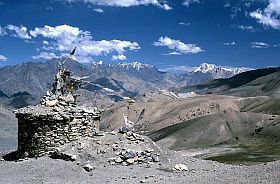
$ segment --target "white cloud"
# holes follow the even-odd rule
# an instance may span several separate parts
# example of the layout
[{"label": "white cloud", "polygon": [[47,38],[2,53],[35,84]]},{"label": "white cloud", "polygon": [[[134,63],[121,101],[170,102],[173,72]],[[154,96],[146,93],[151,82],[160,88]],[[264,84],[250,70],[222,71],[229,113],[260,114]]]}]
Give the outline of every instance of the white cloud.
[{"label": "white cloud", "polygon": [[44,45],[49,45],[49,42],[45,40],[43,42]]},{"label": "white cloud", "polygon": [[226,8],[231,7],[230,3],[228,2],[223,6]]},{"label": "white cloud", "polygon": [[280,15],[280,0],[269,0],[268,6],[263,10],[258,9],[250,13],[250,15],[251,17],[256,19],[259,23],[264,25],[265,26],[269,26],[275,29],[280,29],[280,21],[279,17]]},{"label": "white cloud", "polygon": [[226,42],[222,44],[228,46],[232,46],[236,45],[236,42],[232,41],[234,42]]},{"label": "white cloud", "polygon": [[191,4],[196,3],[200,3],[200,0],[185,0],[183,3],[184,6],[189,7],[190,5]]},{"label": "white cloud", "polygon": [[128,58],[126,56],[121,54],[122,55],[114,55],[112,56],[112,60],[125,60]]},{"label": "white cloud", "polygon": [[100,8],[97,8],[93,10],[96,12],[99,13],[104,13],[104,10]]},{"label": "white cloud", "polygon": [[7,28],[6,29],[10,31],[14,37],[17,37],[23,39],[31,39],[31,36],[28,34],[27,29],[27,28],[21,25],[22,26],[9,25],[5,27]]},{"label": "white cloud", "polygon": [[32,56],[33,59],[44,59],[49,60],[55,58],[59,58],[57,55],[51,52],[52,53],[42,52],[43,53],[38,54],[40,55]]},{"label": "white cloud", "polygon": [[163,55],[182,55],[182,53],[174,51],[175,52],[171,52]]},{"label": "white cloud", "polygon": [[54,27],[48,26],[47,25],[41,28],[36,28],[29,33],[34,37],[41,37],[49,39],[44,45],[41,49],[44,50],[48,50],[54,52],[59,52],[61,53],[70,52],[76,45],[77,49],[75,56],[78,61],[85,62],[89,62],[93,56],[97,56],[117,53],[116,54],[120,55],[124,55],[124,52],[141,49],[137,42],[124,41],[120,40],[105,40],[97,41],[93,40],[90,32],[81,30],[77,27],[73,27],[68,25],[62,25]]},{"label": "white cloud", "polygon": [[5,56],[1,55],[0,56],[0,62],[3,61],[7,61],[7,58]]},{"label": "white cloud", "polygon": [[188,26],[190,25],[190,23],[180,22],[179,21],[179,25]]},{"label": "white cloud", "polygon": [[197,44],[188,44],[184,43],[179,40],[172,39],[166,36],[164,37],[160,37],[158,41],[153,43],[154,46],[165,46],[172,50],[174,50],[175,51],[168,54],[169,55],[188,54],[194,54],[204,51],[199,47],[195,45]]},{"label": "white cloud", "polygon": [[251,44],[251,48],[268,48],[271,46],[269,44],[262,42],[252,42]]},{"label": "white cloud", "polygon": [[173,8],[169,6],[169,5],[164,2],[166,1],[158,0],[61,0],[70,3],[77,2],[81,2],[88,3],[93,5],[106,6],[123,7],[127,7],[143,5],[153,5],[161,8],[166,10],[170,10]]},{"label": "white cloud", "polygon": [[162,6],[159,6],[165,10],[172,10],[173,8],[167,4],[163,4]]},{"label": "white cloud", "polygon": [[239,25],[238,28],[242,30],[250,31],[254,32],[255,30],[256,29],[251,26],[249,26]]},{"label": "white cloud", "polygon": [[38,35],[42,35],[43,37],[55,39],[53,38],[59,38],[66,37],[70,38],[70,36],[73,36],[74,39],[76,37],[82,32],[78,29],[80,28],[70,26],[68,25],[62,25],[54,27],[53,27],[46,25],[45,24],[44,28],[37,28],[36,26],[35,30],[30,31],[30,33],[33,37],[37,37]]}]

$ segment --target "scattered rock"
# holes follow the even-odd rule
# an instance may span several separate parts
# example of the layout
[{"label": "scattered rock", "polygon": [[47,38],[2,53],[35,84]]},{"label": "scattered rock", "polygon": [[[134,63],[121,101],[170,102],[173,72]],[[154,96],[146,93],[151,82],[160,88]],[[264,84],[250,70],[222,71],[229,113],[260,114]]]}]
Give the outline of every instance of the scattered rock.
[{"label": "scattered rock", "polygon": [[152,155],[152,158],[153,162],[159,162],[159,156],[155,155]]},{"label": "scattered rock", "polygon": [[133,158],[137,155],[133,152],[135,151],[129,150],[125,152],[122,156],[123,159],[126,160],[132,158]]},{"label": "scattered rock", "polygon": [[58,104],[58,100],[56,99],[54,100],[50,100],[45,102],[45,106],[49,107],[53,107],[57,105]]},{"label": "scattered rock", "polygon": [[67,161],[73,161],[77,160],[77,155],[70,154],[59,152],[61,151],[57,150],[56,151],[50,154],[50,157],[54,159],[61,159]]},{"label": "scattered rock", "polygon": [[132,158],[128,159],[125,161],[130,164],[133,164],[134,163],[134,159]]},{"label": "scattered rock", "polygon": [[92,171],[94,168],[92,165],[88,164],[86,164],[83,168],[88,172]]},{"label": "scattered rock", "polygon": [[174,171],[180,171],[178,172],[184,171],[188,171],[188,167],[184,164],[177,164],[171,169]]},{"label": "scattered rock", "polygon": [[122,134],[126,133],[130,131],[130,129],[126,127],[120,127],[118,130],[118,132]]},{"label": "scattered rock", "polygon": [[115,159],[115,162],[118,163],[122,163],[123,161],[123,159],[119,157]]}]

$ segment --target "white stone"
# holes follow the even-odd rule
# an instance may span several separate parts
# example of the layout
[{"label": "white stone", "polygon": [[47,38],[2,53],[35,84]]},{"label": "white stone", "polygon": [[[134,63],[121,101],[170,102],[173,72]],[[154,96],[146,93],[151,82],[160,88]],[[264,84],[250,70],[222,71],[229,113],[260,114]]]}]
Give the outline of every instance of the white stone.
[{"label": "white stone", "polygon": [[[188,167],[184,164],[176,164],[174,167],[175,170],[178,171],[188,171]],[[172,170],[173,170],[173,169],[172,168]]]},{"label": "white stone", "polygon": [[75,161],[76,159],[77,161],[77,155],[71,155],[71,160]]},{"label": "white stone", "polygon": [[57,99],[48,101],[45,102],[47,107],[53,107],[57,105],[58,104],[58,100]]},{"label": "white stone", "polygon": [[131,159],[127,159],[126,162],[130,164],[134,163],[135,159],[134,161],[134,158],[129,158]]},{"label": "white stone", "polygon": [[115,160],[116,163],[120,163],[124,161],[119,157],[116,159]]}]

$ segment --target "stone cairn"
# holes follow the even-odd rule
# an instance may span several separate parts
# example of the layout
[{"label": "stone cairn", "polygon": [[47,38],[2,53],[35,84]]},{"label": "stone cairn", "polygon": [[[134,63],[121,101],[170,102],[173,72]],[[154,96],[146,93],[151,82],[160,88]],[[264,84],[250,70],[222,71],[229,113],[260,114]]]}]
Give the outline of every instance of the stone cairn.
[{"label": "stone cairn", "polygon": [[26,107],[16,110],[15,113],[18,120],[18,143],[17,158],[32,157],[39,157],[54,152],[56,148],[67,143],[91,136],[98,132],[99,128],[99,122],[102,112],[95,107],[91,108],[76,105],[76,101],[77,95],[75,95],[75,91],[81,86],[81,80],[71,77],[71,72],[65,69],[64,63],[75,52],[75,48],[69,57],[65,58],[64,62],[60,63],[59,70],[56,76],[55,76],[51,91],[46,93],[46,94],[41,100],[39,105]]}]

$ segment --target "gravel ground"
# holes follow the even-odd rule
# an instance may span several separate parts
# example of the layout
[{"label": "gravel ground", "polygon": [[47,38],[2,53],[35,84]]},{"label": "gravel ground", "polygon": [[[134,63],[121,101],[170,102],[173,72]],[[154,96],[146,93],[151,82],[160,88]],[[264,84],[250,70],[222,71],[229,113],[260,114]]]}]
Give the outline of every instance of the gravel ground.
[{"label": "gravel ground", "polygon": [[[101,155],[99,157],[95,154],[97,145],[91,146],[81,153],[77,160],[73,161],[66,161],[58,159],[52,159],[47,156],[36,159],[31,158],[23,161],[0,161],[0,183],[19,184],[57,183],[77,183],[81,184],[86,183],[171,183],[193,183],[197,184],[204,183],[263,183],[271,183],[280,184],[280,161],[250,166],[224,164],[216,162],[184,156],[182,152],[176,152],[169,150],[161,149],[160,162],[145,164],[130,165],[126,166],[118,165],[110,165],[107,161],[111,153],[107,150],[111,147],[105,144],[107,152],[103,159]],[[10,128],[6,122],[0,125],[2,129],[10,134],[2,134],[8,136],[3,136],[0,142],[0,155],[14,149],[16,145],[16,130],[16,122]],[[82,168],[84,163],[80,159],[85,158],[85,154],[89,154],[93,155],[92,159],[89,163],[95,168],[89,172]],[[183,164],[187,165],[189,171],[177,172],[171,171],[175,164]],[[100,138],[102,142],[108,141],[107,138]]]},{"label": "gravel ground", "polygon": [[[10,162],[4,161],[0,162],[0,183],[61,183],[175,183],[173,182],[180,183],[280,183],[280,161],[276,162],[252,166],[242,166],[226,165],[210,161],[199,160],[188,157],[179,157],[169,162],[167,160],[163,161],[159,164],[141,165],[122,166],[120,165],[115,166],[107,165],[106,167],[102,166],[98,166],[90,172],[85,171],[80,165],[75,164],[75,162],[52,159],[48,157],[43,157],[39,159],[30,159],[20,162]],[[176,163],[185,163],[188,167],[190,171],[180,172],[172,172],[168,169]]]},{"label": "gravel ground", "polygon": [[[77,155],[76,161],[66,161],[58,159],[52,159],[47,156],[36,159],[32,158],[20,161],[0,161],[0,183],[20,183],[24,184],[53,183],[131,183],[208,183],[280,183],[280,161],[257,165],[249,166],[223,164],[221,163],[184,156],[182,152],[177,152],[165,149],[157,150],[160,151],[160,162],[152,162],[125,166],[119,165],[110,165],[108,160],[114,153],[110,148],[109,142],[117,140],[114,137],[122,135],[107,135],[104,137],[100,137],[101,144],[95,144],[96,140],[90,139],[84,141],[84,148],[82,151],[72,144],[68,146],[64,147],[65,151]],[[144,147],[140,144],[134,144],[124,141],[121,145],[137,148],[146,148],[153,145],[147,142]],[[180,172],[171,170],[175,164],[184,164],[188,167],[188,171],[184,171]],[[89,162],[94,168],[92,171],[88,172],[82,167]],[[97,154],[98,149],[106,150],[106,154]]]}]

